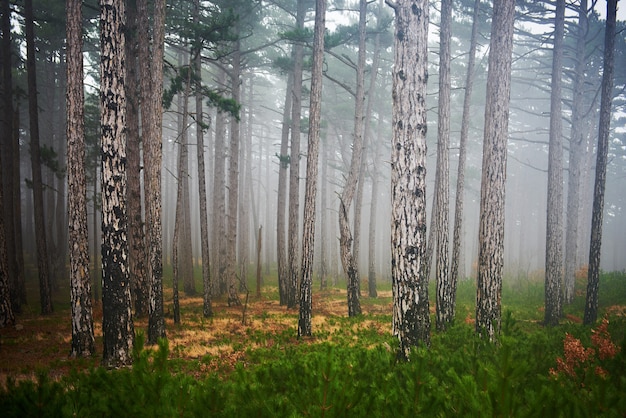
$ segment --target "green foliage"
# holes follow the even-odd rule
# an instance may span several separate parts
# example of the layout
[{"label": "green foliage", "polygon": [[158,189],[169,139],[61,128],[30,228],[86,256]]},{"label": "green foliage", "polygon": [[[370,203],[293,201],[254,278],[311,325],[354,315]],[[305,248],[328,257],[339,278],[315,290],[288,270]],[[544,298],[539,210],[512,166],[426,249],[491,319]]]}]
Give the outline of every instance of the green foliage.
[{"label": "green foliage", "polygon": [[[626,340],[624,336],[626,321],[623,317],[612,317],[593,329],[572,323],[552,328],[540,327],[540,321],[518,316],[518,301],[513,300],[503,317],[501,334],[496,345],[476,336],[472,325],[458,320],[446,332],[433,334],[430,349],[419,348],[412,351],[408,362],[397,362],[395,352],[396,340],[387,332],[381,332],[377,324],[391,322],[390,314],[364,315],[358,318],[330,317],[311,340],[296,340],[294,330],[270,331],[250,329],[246,332],[250,347],[236,347],[244,353],[234,368],[218,363],[216,371],[207,375],[205,365],[216,361],[211,355],[197,360],[170,360],[167,340],[161,340],[157,349],[144,349],[142,333],[137,336],[132,368],[116,370],[93,369],[88,372],[75,372],[59,381],[49,380],[42,371],[36,381],[8,382],[5,389],[0,390],[0,406],[3,416],[203,416],[220,417],[243,416],[327,417],[344,416],[509,416],[618,417],[626,410]],[[459,313],[471,312],[471,282],[461,282],[459,286]],[[623,276],[605,279],[607,292],[614,292],[622,286]],[[261,314],[253,316],[253,321],[273,321],[270,314]],[[573,366],[575,376],[566,374],[568,364]],[[204,377],[194,378],[200,369]],[[621,340],[621,350],[614,344]],[[323,297],[334,297],[331,291]],[[233,338],[225,331],[224,338]]]}]

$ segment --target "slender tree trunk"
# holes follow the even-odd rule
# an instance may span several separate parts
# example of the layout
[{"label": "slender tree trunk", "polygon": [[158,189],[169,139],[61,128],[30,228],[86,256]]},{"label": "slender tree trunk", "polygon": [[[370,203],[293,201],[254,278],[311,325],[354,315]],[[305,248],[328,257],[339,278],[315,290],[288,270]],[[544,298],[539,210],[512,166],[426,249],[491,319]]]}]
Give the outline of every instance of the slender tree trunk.
[{"label": "slender tree trunk", "polygon": [[[144,171],[145,187],[148,255],[148,274],[150,282],[149,302],[148,343],[155,344],[159,338],[165,338],[165,324],[163,308],[163,249],[161,212],[162,206],[161,189],[162,145],[162,109],[163,75],[165,8],[165,0],[154,0],[154,12],[152,46],[152,54],[149,53],[149,42],[140,37],[140,60],[143,66],[142,75],[149,80],[142,83],[142,116],[142,125],[145,141],[144,159],[147,163]],[[149,31],[147,6],[145,0],[138,0],[139,34]]]},{"label": "slender tree trunk", "polygon": [[319,273],[320,279],[320,289],[323,290],[327,288],[328,273],[327,238],[328,234],[327,219],[328,195],[328,165],[329,167],[328,145],[327,140],[321,143],[322,149],[322,156],[321,189],[321,194],[320,229],[320,269]]},{"label": "slender tree trunk", "polygon": [[[289,186],[288,236],[288,265],[289,270],[288,293],[288,308],[292,309],[296,308],[298,299],[298,277],[300,273],[298,265],[299,241],[299,192],[301,124],[302,88],[303,46],[301,42],[297,42],[294,46],[294,79],[292,92],[293,98],[291,120],[291,140]],[[302,0],[297,0],[296,30],[303,30],[306,12],[306,2]]]},{"label": "slender tree trunk", "polygon": [[178,238],[180,270],[183,278],[183,288],[186,295],[195,295],[196,293],[193,271],[193,258],[191,228],[191,214],[189,188],[189,175],[188,128],[189,100],[191,85],[191,72],[188,63],[188,57],[186,53],[181,52],[182,64],[187,70],[187,75],[183,92],[179,97],[182,108],[180,115],[180,139],[179,148],[180,152],[179,161],[179,173],[178,184],[181,191],[180,197],[182,206],[181,205],[179,232]]},{"label": "slender tree trunk", "polygon": [[137,58],[138,46],[136,34],[137,30],[137,21],[135,5],[128,1],[127,14],[128,35],[126,45],[127,82],[127,170],[128,174],[127,179],[128,184],[129,260],[131,287],[135,309],[135,316],[144,317],[148,312],[148,290],[146,274],[146,256],[144,228],[142,213],[141,178],[140,138],[139,129],[139,87],[140,79],[137,75],[138,62]]},{"label": "slender tree trunk", "polygon": [[310,336],[312,332],[311,320],[312,316],[312,286],[313,264],[315,229],[315,217],[318,168],[322,91],[322,74],[324,47],[326,0],[316,0],[313,53],[313,58],[310,101],[309,114],[308,149],[305,191],[302,258],[302,275],[298,329],[298,337]]},{"label": "slender tree trunk", "polygon": [[[227,257],[226,222],[226,159],[225,140],[226,130],[224,113],[218,112],[216,119],[215,130],[214,190],[213,194],[214,200],[214,248],[216,248],[217,284],[215,290],[217,294],[222,295],[226,293],[226,271]],[[221,70],[218,76],[218,84],[223,84],[225,75]]]},{"label": "slender tree trunk", "polygon": [[479,233],[479,253],[476,316],[476,332],[492,341],[496,339],[501,327],[501,298],[504,252],[504,220],[506,167],[512,52],[515,0],[503,0],[494,4],[491,31],[484,132]]},{"label": "slender tree trunk", "polygon": [[587,290],[584,318],[584,325],[591,325],[596,321],[598,308],[598,295],[602,234],[607,162],[610,128],[613,84],[616,19],[617,0],[607,0],[607,16],[606,23],[602,82],[601,93],[600,116],[596,162],[596,171],[594,185],[594,193],[592,217]]},{"label": "slender tree trunk", "polygon": [[577,32],[575,70],[573,85],[572,119],[571,138],[569,142],[568,182],[565,255],[565,264],[563,302],[569,304],[573,302],[575,294],[575,275],[577,267],[577,259],[579,232],[581,184],[581,169],[585,147],[584,122],[584,83],[586,63],[586,37],[588,29],[587,0],[580,0]]},{"label": "slender tree trunk", "polygon": [[[463,228],[465,181],[465,171],[467,146],[468,136],[469,136],[471,99],[473,88],[475,60],[477,45],[478,30],[480,7],[480,0],[475,0],[473,12],[471,37],[465,84],[459,151],[459,159],[457,171],[457,178],[455,208],[455,214],[453,236],[453,244],[451,265],[450,272],[450,281],[453,292],[453,298],[456,298],[456,289],[459,277],[459,266],[461,263],[461,244]],[[452,314],[454,318],[456,304],[454,301],[452,305],[453,310]]]},{"label": "slender tree trunk", "polygon": [[[11,302],[8,266],[7,247],[7,243],[5,231],[5,225],[4,218],[0,218],[0,329],[15,324],[15,319]],[[0,180],[0,206],[4,205],[3,198],[3,188]],[[0,166],[0,177],[2,174],[2,167]],[[0,165],[3,163],[0,160]]]},{"label": "slender tree trunk", "polygon": [[393,99],[392,120],[393,131],[391,153],[391,219],[391,263],[393,302],[393,333],[399,340],[398,357],[407,361],[412,347],[422,344],[428,346],[430,342],[430,321],[428,297],[428,278],[424,276],[424,249],[426,241],[426,167],[426,106],[428,14],[428,1],[398,0],[391,4],[395,11],[394,58],[392,95]]},{"label": "slender tree trunk", "polygon": [[[204,121],[202,97],[202,71],[201,58],[202,50],[200,46],[194,53],[193,59],[195,75],[196,123],[197,158],[198,170],[199,203],[200,215],[201,250],[202,260],[203,296],[203,316],[206,318],[213,316],[211,296],[210,255],[207,204],[206,177],[205,172],[204,149],[204,131],[206,128]],[[200,11],[200,0],[194,0],[194,21],[197,25]]]},{"label": "slender tree trunk", "polygon": [[123,30],[124,24],[124,0],[100,0],[101,52],[100,72],[101,88],[100,93],[102,138],[101,143],[102,173],[102,244],[103,322],[102,327],[104,348],[102,364],[107,367],[117,367],[132,363],[132,352],[134,341],[134,331],[129,280],[126,199],[126,103],[124,83],[125,79],[124,58],[125,38]]},{"label": "slender tree trunk", "polygon": [[357,77],[355,104],[354,129],[351,164],[345,186],[340,198],[339,213],[340,245],[342,265],[347,278],[347,288],[348,310],[349,316],[361,315],[359,285],[358,261],[354,256],[352,244],[353,240],[348,220],[350,208],[356,190],[363,149],[364,113],[365,92],[364,87],[365,59],[365,40],[367,4],[366,0],[360,0],[359,37],[359,44],[358,59],[356,67]]},{"label": "slender tree trunk", "polygon": [[71,356],[90,356],[95,354],[95,347],[89,262],[88,225],[86,199],[85,152],[84,127],[84,101],[82,41],[82,2],[78,0],[71,0],[66,2],[67,30],[67,105],[67,160],[68,182],[69,238],[70,273],[72,320],[72,333]]},{"label": "slender tree trunk", "polygon": [[441,174],[436,190],[437,196],[437,221],[436,232],[437,236],[436,281],[437,296],[436,301],[436,328],[443,331],[454,318],[454,298],[452,285],[449,274],[449,155],[450,133],[450,108],[451,82],[450,67],[451,63],[450,50],[452,10],[452,0],[442,0],[441,11],[440,36],[439,94],[438,111],[438,136],[437,159],[437,171]]},{"label": "slender tree trunk", "polygon": [[290,157],[288,153],[290,126],[289,118],[292,106],[293,72],[289,72],[286,89],[285,105],[283,111],[280,152],[278,156],[279,162],[278,194],[277,199],[277,257],[279,296],[281,305],[286,305],[288,302],[288,289],[289,271],[287,259],[287,254],[285,238],[286,231],[285,224],[285,218],[287,191],[287,182],[288,170],[290,163]]},{"label": "slender tree trunk", "polygon": [[[237,251],[236,243],[237,239],[239,178],[239,153],[240,131],[240,122],[238,117],[231,117],[231,123],[229,157],[229,177],[228,200],[228,210],[227,214],[228,224],[227,236],[228,248],[228,258],[226,261],[228,302],[229,306],[239,306],[241,303],[238,296],[238,284],[236,266]],[[240,101],[241,62],[240,41],[237,39],[232,57],[231,90],[232,99],[239,103]]]},{"label": "slender tree trunk", "polygon": [[545,267],[545,309],[544,324],[550,326],[558,325],[562,304],[561,290],[563,270],[563,234],[562,230],[563,220],[563,167],[561,85],[562,70],[565,0],[557,0],[556,7],[551,89],[550,132],[548,170],[547,219]]},{"label": "slender tree trunk", "polygon": [[51,294],[50,269],[48,258],[48,247],[45,234],[46,229],[43,210],[43,193],[39,136],[39,127],[35,55],[33,13],[32,0],[25,0],[24,6],[25,16],[25,28],[27,44],[27,69],[29,104],[30,130],[31,139],[30,145],[35,223],[35,231],[37,246],[37,258],[40,294],[41,313],[45,315],[52,313],[53,309]]},{"label": "slender tree trunk", "polygon": [[13,123],[14,115],[13,101],[11,37],[11,14],[10,3],[3,1],[0,9],[1,15],[0,27],[2,31],[2,41],[0,48],[2,82],[2,127],[0,135],[2,165],[3,169],[2,176],[4,196],[4,222],[6,237],[7,263],[10,295],[13,313],[21,313],[21,304],[25,302],[25,291],[23,271],[23,261],[21,237],[20,181],[19,164],[19,142],[14,134],[14,127]]}]

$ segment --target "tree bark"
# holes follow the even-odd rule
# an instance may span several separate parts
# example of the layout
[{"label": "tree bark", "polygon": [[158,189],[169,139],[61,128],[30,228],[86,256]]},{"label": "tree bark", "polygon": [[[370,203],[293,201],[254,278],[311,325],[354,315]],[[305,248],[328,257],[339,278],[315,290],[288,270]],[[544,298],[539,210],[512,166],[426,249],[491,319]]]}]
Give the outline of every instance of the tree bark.
[{"label": "tree bark", "polygon": [[[477,45],[478,30],[480,6],[480,0],[475,0],[473,12],[471,37],[466,76],[459,149],[459,160],[457,170],[457,180],[456,191],[452,257],[450,272],[450,280],[453,291],[453,297],[455,297],[459,274],[459,265],[461,262],[461,244],[463,228],[464,204],[465,178],[465,171],[467,147],[467,141],[469,136],[471,99],[473,88],[475,60]],[[453,318],[455,311],[455,303],[453,303]]]},{"label": "tree bark", "polygon": [[[229,306],[239,306],[241,303],[238,296],[238,284],[236,267],[237,251],[237,238],[239,178],[239,155],[240,125],[238,117],[232,117],[231,121],[229,155],[229,172],[228,205],[227,217],[228,223],[227,233],[228,255],[226,262],[228,303]],[[232,56],[231,91],[231,97],[238,103],[240,102],[241,60],[240,41],[236,40]]]},{"label": "tree bark", "polygon": [[353,252],[353,239],[348,219],[350,209],[357,185],[363,149],[364,113],[365,90],[364,90],[366,21],[367,5],[366,0],[360,0],[359,13],[359,48],[356,69],[356,86],[353,141],[351,164],[344,188],[340,198],[339,211],[340,247],[342,265],[347,278],[348,316],[353,317],[361,314],[359,285],[358,261]]},{"label": "tree bark", "polygon": [[391,247],[392,261],[391,265],[393,300],[393,333],[399,340],[398,358],[407,360],[412,347],[422,344],[428,346],[430,342],[430,322],[428,298],[428,278],[424,276],[424,249],[426,241],[426,167],[426,103],[427,65],[428,1],[399,0],[391,4],[395,12],[393,86],[391,178]]},{"label": "tree bark", "polygon": [[584,325],[591,325],[596,321],[598,308],[598,296],[600,265],[605,189],[606,185],[606,175],[610,128],[613,85],[616,18],[617,0],[608,0],[604,50],[602,85],[601,90],[600,119],[599,127],[594,188],[590,246],[587,290],[584,317]]},{"label": "tree bark", "polygon": [[[10,291],[7,249],[8,244],[6,238],[4,217],[0,218],[0,329],[15,324],[15,319],[12,307]],[[0,178],[0,206],[4,205],[3,198],[3,190],[2,183]],[[0,160],[0,176],[2,175],[2,163]],[[0,207],[0,211],[4,208]]]},{"label": "tree bark", "polygon": [[13,312],[20,313],[22,303],[26,303],[25,296],[24,271],[22,248],[21,220],[20,175],[19,141],[14,133],[19,127],[14,125],[13,90],[12,71],[11,25],[10,21],[11,15],[10,2],[3,1],[1,7],[0,27],[2,31],[2,38],[0,48],[2,82],[2,115],[2,128],[0,132],[1,155],[3,168],[2,177],[4,192],[4,203],[3,201],[5,225],[8,275],[11,303]]},{"label": "tree bark", "polygon": [[128,2],[127,13],[127,28],[128,26],[126,45],[127,82],[127,161],[128,211],[129,231],[128,235],[129,241],[129,264],[132,292],[136,317],[145,317],[148,312],[148,290],[146,274],[146,255],[144,225],[142,214],[141,176],[142,169],[141,164],[139,126],[139,85],[142,77],[137,76],[138,61],[137,56],[138,48],[137,35],[137,19],[135,6],[132,2]]},{"label": "tree bark", "polygon": [[134,328],[132,314],[128,262],[127,218],[126,207],[126,109],[124,54],[125,42],[124,29],[124,0],[100,0],[101,51],[100,72],[101,127],[102,131],[101,147],[102,169],[102,244],[103,322],[102,327],[104,348],[102,364],[106,367],[118,367],[132,363],[132,352],[134,341]]},{"label": "tree bark", "polygon": [[25,18],[25,27],[27,46],[27,57],[26,61],[28,84],[30,131],[31,138],[30,145],[34,207],[35,229],[37,248],[37,259],[40,293],[40,299],[41,313],[45,315],[52,313],[53,307],[51,295],[50,268],[48,258],[48,247],[45,233],[46,227],[44,216],[43,193],[40,146],[37,89],[37,84],[35,62],[34,27],[32,0],[25,0],[24,6]]},{"label": "tree bark", "polygon": [[95,354],[95,347],[89,262],[88,225],[86,202],[85,150],[84,131],[84,102],[82,40],[82,2],[78,0],[70,0],[66,2],[67,30],[67,92],[66,96],[67,122],[67,164],[68,180],[69,246],[72,322],[72,333],[71,356],[90,356]]},{"label": "tree bark", "polygon": [[305,191],[302,251],[302,274],[298,328],[298,337],[310,336],[312,332],[311,320],[312,316],[312,284],[315,226],[317,184],[322,92],[322,74],[324,47],[326,0],[316,0],[313,53],[313,58],[309,113],[308,148]]},{"label": "tree bark", "polygon": [[[292,93],[293,97],[291,119],[291,139],[289,185],[288,230],[288,267],[289,271],[288,292],[288,301],[287,306],[290,310],[296,308],[298,299],[298,278],[300,271],[298,267],[299,241],[299,184],[300,158],[302,90],[303,46],[301,42],[297,42],[294,46],[294,53],[293,86]],[[303,30],[306,11],[306,2],[302,0],[297,0],[296,30]]]},{"label": "tree bark", "polygon": [[563,276],[563,234],[562,230],[563,222],[563,165],[561,88],[565,10],[565,0],[557,0],[556,5],[555,28],[553,48],[553,55],[551,89],[550,124],[549,139],[547,213],[545,269],[545,309],[544,324],[550,326],[558,325],[562,307],[562,300],[561,291]]},{"label": "tree bark", "polygon": [[479,253],[476,316],[475,328],[478,334],[492,341],[496,339],[501,327],[501,298],[504,252],[504,220],[506,167],[512,52],[515,0],[502,0],[494,4],[491,32],[485,115],[485,124],[483,148],[479,233]]},{"label": "tree bark", "polygon": [[450,67],[451,63],[450,50],[452,7],[452,0],[442,0],[441,11],[440,36],[440,48],[438,121],[437,170],[440,174],[436,190],[437,196],[437,213],[432,215],[437,217],[436,233],[437,237],[436,280],[436,328],[444,331],[454,318],[454,291],[449,274],[449,155],[450,133],[450,108],[451,82]]},{"label": "tree bark", "polygon": [[588,29],[587,0],[581,0],[579,6],[579,14],[577,31],[576,52],[573,87],[572,117],[571,137],[569,144],[568,182],[565,255],[565,264],[563,302],[569,304],[573,302],[575,293],[575,275],[577,267],[580,213],[581,179],[581,168],[583,164],[585,148],[584,117],[584,83],[586,63],[586,37]]},{"label": "tree bark", "polygon": [[[140,60],[143,66],[142,71],[143,77],[147,79],[142,85],[142,108],[145,112],[145,120],[142,115],[142,127],[145,131],[144,138],[146,168],[144,173],[146,209],[148,257],[148,274],[150,282],[149,302],[148,343],[156,344],[158,339],[166,336],[163,306],[163,251],[161,210],[162,206],[161,189],[162,145],[162,106],[163,84],[164,35],[165,19],[165,0],[155,0],[152,36],[152,54],[149,50],[150,44],[147,39],[140,38]],[[149,31],[147,5],[145,0],[138,0],[139,30],[140,35]]]},{"label": "tree bark", "polygon": [[[202,66],[201,64],[202,46],[199,46],[197,50],[193,51],[193,57],[195,76],[195,84],[196,92],[195,96],[196,114],[196,131],[197,153],[198,175],[199,199],[201,244],[202,266],[203,292],[203,316],[206,318],[213,316],[212,302],[211,297],[210,255],[208,221],[207,198],[204,153],[204,132],[205,128],[201,88],[202,86]],[[194,23],[198,25],[198,18],[200,11],[200,0],[194,0]]]}]

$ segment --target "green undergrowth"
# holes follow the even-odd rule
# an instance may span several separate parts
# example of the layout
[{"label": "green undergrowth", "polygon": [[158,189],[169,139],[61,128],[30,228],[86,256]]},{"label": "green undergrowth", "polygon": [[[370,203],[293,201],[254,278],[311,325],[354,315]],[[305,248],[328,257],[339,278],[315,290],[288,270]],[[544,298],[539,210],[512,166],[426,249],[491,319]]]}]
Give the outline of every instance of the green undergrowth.
[{"label": "green undergrowth", "polygon": [[[564,335],[571,334],[586,348],[593,346],[591,329],[573,323],[555,330],[539,329],[532,333],[523,331],[510,313],[505,314],[502,333],[497,345],[475,337],[472,326],[457,324],[444,333],[434,333],[431,347],[414,350],[408,363],[396,362],[394,338],[368,336],[370,347],[330,343],[308,344],[303,343],[251,351],[230,373],[213,373],[200,378],[175,371],[176,367],[168,357],[168,343],[164,339],[155,350],[142,349],[143,338],[139,336],[133,368],[114,370],[95,368],[86,372],[74,372],[59,381],[52,381],[41,371],[37,382],[8,382],[7,389],[0,394],[0,408],[3,416],[134,416],[209,416],[213,417],[252,416],[282,417],[297,416],[369,416],[392,417],[422,414],[429,416],[561,416],[565,417],[622,416],[626,408],[626,345],[611,358],[588,358],[573,367],[575,375],[558,374],[558,358],[565,358]],[[625,320],[616,318],[609,324],[608,333],[624,328]],[[599,366],[606,374],[595,373]]]},{"label": "green undergrowth", "polygon": [[[36,381],[7,382],[7,387],[0,390],[0,415],[8,417],[36,416],[125,417],[245,417],[250,416],[273,417],[397,417],[401,416],[526,417],[623,417],[626,411],[626,318],[612,313],[610,307],[625,303],[625,275],[604,275],[601,281],[601,315],[607,317],[591,328],[565,319],[559,327],[546,328],[541,325],[541,285],[529,283],[517,288],[507,284],[503,292],[504,313],[501,334],[496,344],[477,338],[472,324],[474,291],[471,282],[460,282],[456,322],[445,332],[433,331],[431,347],[414,349],[408,362],[397,362],[396,357],[397,340],[372,324],[378,322],[391,323],[391,315],[364,315],[358,318],[330,317],[309,339],[297,340],[290,329],[274,335],[259,330],[248,332],[250,346],[244,347],[234,366],[207,370],[206,366],[218,359],[210,356],[192,360],[171,358],[168,341],[163,339],[155,349],[143,348],[143,336],[139,334],[136,342],[133,367],[116,370],[93,368],[87,371],[75,371],[59,380],[51,380],[43,370]],[[573,316],[582,316],[578,300],[566,311]],[[271,320],[260,315],[256,320]]]}]

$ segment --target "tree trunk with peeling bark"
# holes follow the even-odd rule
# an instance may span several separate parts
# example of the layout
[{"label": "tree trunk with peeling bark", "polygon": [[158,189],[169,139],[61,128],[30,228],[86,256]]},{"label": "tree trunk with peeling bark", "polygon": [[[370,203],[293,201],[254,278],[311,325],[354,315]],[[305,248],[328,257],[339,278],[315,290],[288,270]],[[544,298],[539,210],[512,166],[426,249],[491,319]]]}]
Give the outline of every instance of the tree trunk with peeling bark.
[{"label": "tree trunk with peeling bark", "polygon": [[72,330],[71,357],[85,357],[95,354],[95,345],[92,309],[92,299],[89,269],[88,220],[87,218],[85,159],[83,62],[82,47],[82,2],[78,0],[68,0],[66,4],[67,26],[67,53],[67,92],[66,96],[67,122],[67,150],[69,245]]},{"label": "tree trunk with peeling bark", "polygon": [[454,318],[454,290],[450,281],[449,270],[449,158],[450,132],[450,109],[451,79],[450,70],[451,60],[450,51],[452,8],[452,0],[443,0],[441,7],[440,42],[438,125],[437,171],[440,175],[436,190],[437,196],[437,214],[433,213],[437,220],[436,229],[436,254],[436,328],[443,331]]},{"label": "tree trunk with peeling bark", "polygon": [[322,74],[324,47],[325,20],[326,0],[316,0],[313,53],[313,59],[309,115],[308,149],[304,209],[302,260],[302,274],[298,328],[298,337],[310,336],[312,332],[312,284],[315,226],[316,201],[321,112],[322,90]]},{"label": "tree trunk with peeling bark", "polygon": [[504,234],[505,192],[507,149],[513,35],[515,0],[502,0],[494,4],[491,32],[485,113],[481,189],[479,232],[479,251],[476,317],[475,327],[478,334],[493,341],[498,337],[501,325],[501,298],[504,257]]},{"label": "tree trunk with peeling bark", "polygon": [[101,140],[102,176],[102,244],[103,322],[102,327],[104,348],[102,364],[106,367],[118,367],[132,363],[132,353],[134,341],[134,328],[132,316],[128,261],[127,218],[126,205],[126,114],[124,51],[125,46],[124,25],[124,0],[101,0],[100,5],[101,48],[100,75],[101,84],[100,91],[102,136]]},{"label": "tree trunk with peeling bark", "polygon": [[427,64],[428,4],[426,0],[399,0],[390,4],[395,12],[393,87],[391,178],[391,236],[393,311],[393,333],[399,340],[398,357],[407,361],[412,347],[430,344],[430,321],[428,297],[428,278],[424,276],[424,251],[426,240],[426,167],[426,87],[428,75]]}]

